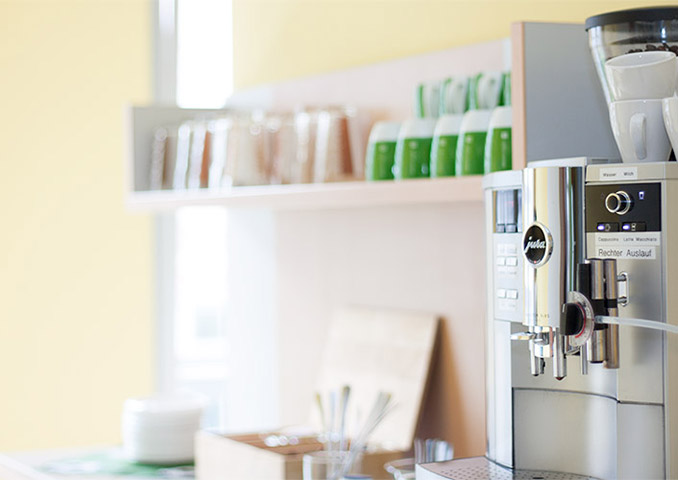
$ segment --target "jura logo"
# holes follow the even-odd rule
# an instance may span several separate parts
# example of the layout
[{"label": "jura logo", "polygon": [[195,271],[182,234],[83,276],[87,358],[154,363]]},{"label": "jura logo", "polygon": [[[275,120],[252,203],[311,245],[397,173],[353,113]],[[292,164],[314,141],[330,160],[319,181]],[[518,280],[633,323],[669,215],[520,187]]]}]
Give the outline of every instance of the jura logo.
[{"label": "jura logo", "polygon": [[546,242],[543,240],[538,240],[540,239],[533,240],[531,236],[530,236],[525,246],[524,252],[526,253],[531,249],[545,249],[546,247]]},{"label": "jura logo", "polygon": [[529,227],[525,233],[523,243],[523,254],[528,262],[535,266],[540,266],[544,264],[549,260],[551,252],[550,239],[550,234],[544,226],[538,223],[534,223]]}]

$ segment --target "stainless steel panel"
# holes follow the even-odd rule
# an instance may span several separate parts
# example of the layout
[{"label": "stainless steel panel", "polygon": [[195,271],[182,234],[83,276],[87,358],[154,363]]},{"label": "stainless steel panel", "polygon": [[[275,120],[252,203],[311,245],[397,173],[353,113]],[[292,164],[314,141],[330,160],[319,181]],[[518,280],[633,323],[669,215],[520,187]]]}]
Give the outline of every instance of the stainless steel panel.
[{"label": "stainless steel panel", "polygon": [[519,469],[560,471],[592,476],[608,480],[615,480],[617,473],[616,463],[617,425],[617,401],[601,396],[543,390],[514,390],[514,423],[515,467]]},{"label": "stainless steel panel", "polygon": [[[523,316],[523,292],[521,247],[522,237],[521,233],[494,233],[497,214],[495,210],[496,191],[521,189],[522,172],[518,171],[492,173],[484,177],[483,184],[485,191],[485,210],[487,294],[486,406],[487,418],[487,456],[512,462],[512,435],[510,362],[505,361],[510,355],[510,325],[508,321],[521,323]],[[495,322],[495,318],[503,320]]]},{"label": "stainless steel panel", "polygon": [[[676,248],[678,241],[678,218],[673,209],[678,203],[678,181],[668,181],[663,183],[664,205],[668,207],[662,210],[662,223],[664,227],[664,235],[667,240],[663,242],[662,254],[664,258],[665,272],[664,276],[666,297],[666,322],[678,326],[678,252]],[[664,367],[665,371],[665,411],[667,466],[667,478],[678,478],[678,335],[668,335],[666,340],[665,363]],[[678,164],[674,164],[675,169],[678,173]]]},{"label": "stainless steel panel", "polygon": [[[486,378],[486,428],[487,438],[486,453],[494,455],[496,448],[496,438],[494,414],[496,407],[494,379],[495,378],[494,365],[496,357],[493,347],[493,337],[494,333],[491,327],[494,318],[495,272],[496,261],[494,255],[495,250],[494,235],[495,214],[494,191],[488,187],[484,189],[485,225],[486,275],[486,306],[487,310],[486,327],[487,336],[485,346]],[[501,176],[492,175],[484,177],[484,182],[490,182],[494,179],[501,179]]]},{"label": "stainless steel panel", "polygon": [[[675,252],[678,244],[678,218],[672,208],[678,203],[678,162],[660,162],[645,164],[623,165],[616,171],[604,166],[587,167],[587,184],[595,185],[658,181],[662,183],[662,226],[661,245],[657,250],[660,254],[655,260],[619,260],[617,270],[630,272],[631,302],[627,307],[619,307],[620,317],[643,318],[678,324],[678,256]],[[666,478],[678,478],[678,337],[627,327],[620,327],[620,367],[619,396],[624,399],[650,399],[656,401],[659,397],[664,404],[665,449],[667,453],[666,466]],[[593,253],[593,234],[588,234],[589,255]]]},{"label": "stainless steel panel", "polygon": [[[663,363],[664,347],[664,338],[661,332],[631,327],[619,327],[619,363],[617,391],[615,395],[620,401],[643,402],[661,404],[664,399]],[[618,311],[620,317],[649,319],[663,321],[663,268],[663,256],[659,252],[654,260],[617,259],[617,272],[627,272],[629,276],[628,284],[630,294],[628,306],[620,306]],[[598,251],[595,233],[587,233],[587,248],[588,256],[594,257]]]},{"label": "stainless steel panel", "polygon": [[491,379],[494,395],[492,409],[492,449],[487,451],[489,458],[503,465],[513,467],[513,411],[512,404],[513,400],[511,363],[506,360],[511,357],[511,324],[507,322],[494,322],[492,330],[494,359],[493,366],[494,377]]},{"label": "stainless steel panel", "polygon": [[630,404],[617,403],[614,399],[601,396],[543,390],[517,390],[514,395],[516,458],[516,467],[522,469],[548,469],[560,471],[568,468],[573,473],[598,477],[604,479],[626,479],[631,480],[664,478],[664,411],[662,405]]},{"label": "stainless steel panel", "polygon": [[[575,267],[583,258],[583,183],[584,169],[580,167],[547,167],[543,168],[525,168],[524,173],[523,217],[525,236],[529,242],[531,238],[529,229],[531,225],[541,225],[553,244],[550,257],[545,257],[536,265],[526,261],[524,269],[525,295],[525,326],[559,328],[561,307],[566,300],[567,293],[575,288]],[[545,250],[549,250],[549,241],[547,237]],[[529,248],[524,248],[524,253],[529,255]]]},{"label": "stainless steel panel", "polygon": [[657,406],[637,404],[619,404],[618,409],[617,421],[618,449],[616,457],[618,463],[617,468],[619,480],[636,480],[641,479],[648,480],[665,478],[664,423],[664,410],[662,406]]}]

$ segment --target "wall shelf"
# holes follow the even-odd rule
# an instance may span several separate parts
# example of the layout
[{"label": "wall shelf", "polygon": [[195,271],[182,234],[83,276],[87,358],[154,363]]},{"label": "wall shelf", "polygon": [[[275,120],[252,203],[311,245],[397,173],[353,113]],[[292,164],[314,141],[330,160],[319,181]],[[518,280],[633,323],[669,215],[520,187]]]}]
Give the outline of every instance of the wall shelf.
[{"label": "wall shelf", "polygon": [[[456,75],[510,69],[512,73],[513,137],[513,168],[520,169],[535,160],[578,157],[615,158],[619,156],[609,127],[608,112],[590,54],[583,25],[523,23],[514,25],[511,39],[499,40],[241,90],[220,110],[188,110],[158,105],[130,107],[127,117],[128,149],[125,187],[127,204],[133,210],[151,212],[172,210],[184,206],[217,205],[233,208],[228,218],[228,282],[229,314],[236,324],[276,329],[276,342],[261,346],[259,337],[245,338],[237,345],[238,353],[253,363],[261,361],[258,348],[266,348],[278,367],[271,380],[283,423],[301,423],[307,418],[327,330],[331,312],[348,304],[438,313],[442,318],[439,357],[418,435],[425,438],[444,438],[451,441],[460,456],[482,455],[485,448],[484,356],[485,263],[483,191],[481,176],[369,183],[365,182],[237,187],[226,190],[149,191],[153,128],[195,118],[242,110],[292,111],[300,105],[350,105],[368,117],[357,140],[364,146],[371,122],[381,120],[403,120],[411,115],[411,100],[417,84]],[[247,209],[271,210],[276,215],[260,214]]]},{"label": "wall shelf", "polygon": [[[479,178],[432,179],[377,183],[358,182],[329,184],[275,185],[240,187],[225,190],[149,191],[152,135],[156,126],[176,124],[189,119],[219,115],[231,111],[261,109],[272,111],[292,111],[300,105],[353,105],[361,114],[354,140],[363,153],[371,123],[378,120],[407,118],[410,114],[412,93],[419,82],[460,74],[470,75],[482,71],[512,70],[513,132],[513,167],[518,170],[533,160],[578,157],[616,158],[618,154],[609,126],[607,109],[590,56],[589,47],[580,25],[520,23],[514,25],[511,38],[446,50],[247,89],[234,94],[222,109],[187,109],[158,105],[129,107],[127,114],[128,150],[126,176],[127,205],[134,210],[159,211],[193,205],[220,205],[232,207],[299,210],[434,203],[480,202],[483,194]],[[554,49],[564,50],[555,69],[551,60]]]},{"label": "wall shelf", "polygon": [[308,210],[407,205],[482,202],[481,176],[460,177],[372,182],[344,182],[317,184],[271,185],[235,187],[230,189],[214,190],[208,189],[176,191],[147,191],[129,192],[127,199],[128,207],[133,210],[144,211],[172,210],[179,207],[216,205],[237,208],[263,208],[273,210]]}]

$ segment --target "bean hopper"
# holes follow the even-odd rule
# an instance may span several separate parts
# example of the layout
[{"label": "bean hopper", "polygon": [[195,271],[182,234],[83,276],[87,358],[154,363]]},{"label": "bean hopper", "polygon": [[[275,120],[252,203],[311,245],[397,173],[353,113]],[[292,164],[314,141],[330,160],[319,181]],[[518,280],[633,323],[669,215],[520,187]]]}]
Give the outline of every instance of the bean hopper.
[{"label": "bean hopper", "polygon": [[614,100],[611,95],[604,68],[605,61],[624,54],[644,51],[663,50],[671,51],[678,54],[678,7],[651,7],[612,12],[594,16],[587,19],[585,25],[589,38],[589,43],[595,66],[599,76],[604,94],[608,104]]},{"label": "bean hopper", "polygon": [[[678,334],[678,217],[671,212],[678,203],[678,162],[632,164],[578,159],[569,161],[531,162],[525,170],[491,173],[484,178],[486,225],[487,292],[486,395],[488,443],[485,456],[417,466],[417,480],[444,479],[655,479],[678,478]],[[608,13],[590,18],[586,23],[592,55],[607,99],[611,100],[602,65],[607,59],[636,49],[674,49],[678,42],[678,8],[650,8]]]}]

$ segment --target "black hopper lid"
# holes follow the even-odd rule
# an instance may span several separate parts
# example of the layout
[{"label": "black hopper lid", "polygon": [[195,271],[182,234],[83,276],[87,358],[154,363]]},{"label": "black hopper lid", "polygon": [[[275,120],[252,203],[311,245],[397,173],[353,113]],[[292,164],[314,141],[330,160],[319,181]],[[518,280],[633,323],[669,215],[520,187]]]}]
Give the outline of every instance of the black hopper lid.
[{"label": "black hopper lid", "polygon": [[659,21],[678,20],[678,6],[663,6],[661,7],[653,7],[630,9],[617,11],[596,15],[588,18],[585,22],[585,26],[586,30],[596,27],[624,23],[628,23],[640,21],[648,22]]}]

